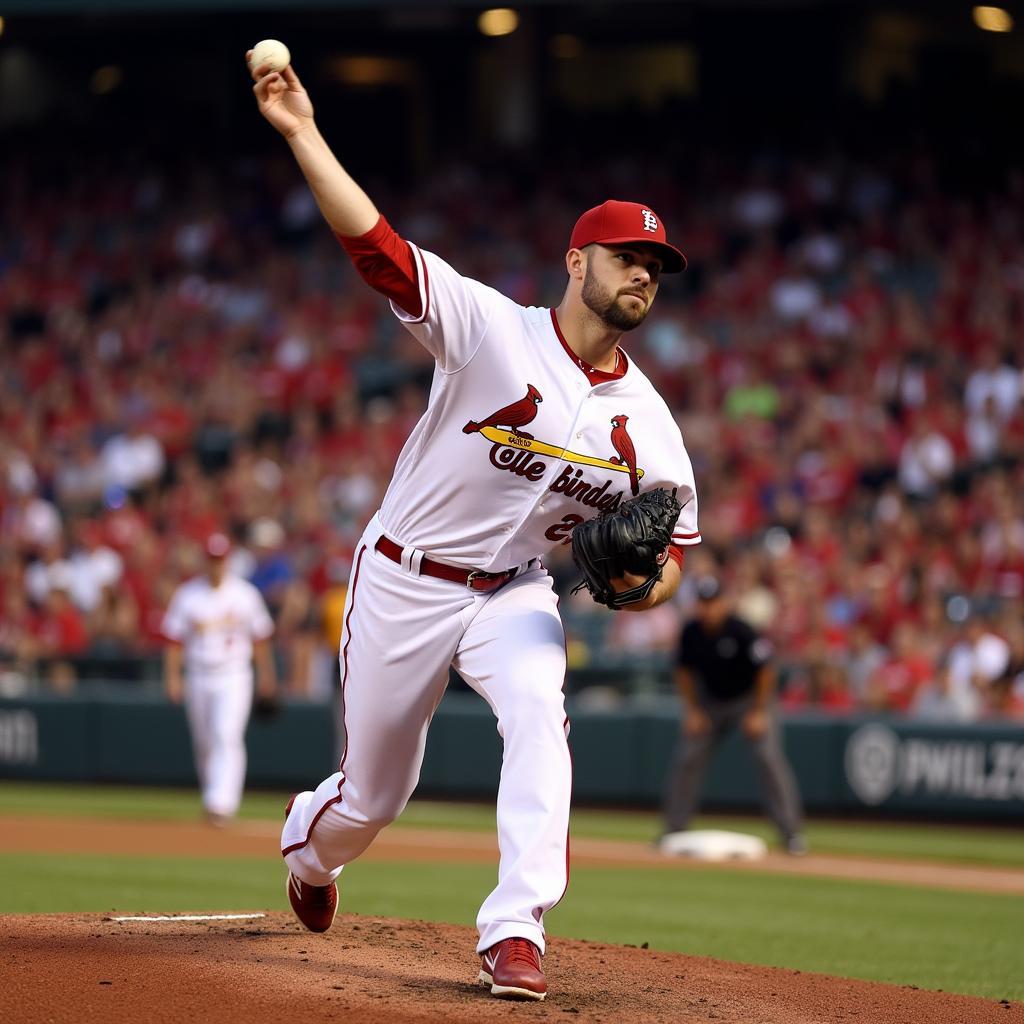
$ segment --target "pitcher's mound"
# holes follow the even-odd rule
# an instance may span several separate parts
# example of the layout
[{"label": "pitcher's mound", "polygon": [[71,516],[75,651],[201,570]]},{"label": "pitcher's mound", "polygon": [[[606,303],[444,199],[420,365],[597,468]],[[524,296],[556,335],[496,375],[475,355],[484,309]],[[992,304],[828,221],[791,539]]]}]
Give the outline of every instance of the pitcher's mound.
[{"label": "pitcher's mound", "polygon": [[482,1024],[518,1020],[678,1024],[715,1020],[719,1024],[809,1024],[925,1022],[932,1024],[1024,1024],[1022,1007],[980,999],[647,950],[552,938],[545,961],[550,993],[544,1003],[506,1003],[474,984],[480,964],[474,954],[476,932],[466,927],[345,915],[324,935],[310,934],[282,912],[250,919],[117,921],[102,915],[0,916],[0,1002],[5,1020],[34,1024],[51,1021],[242,1022],[249,1024],[338,1021],[347,1024]]}]

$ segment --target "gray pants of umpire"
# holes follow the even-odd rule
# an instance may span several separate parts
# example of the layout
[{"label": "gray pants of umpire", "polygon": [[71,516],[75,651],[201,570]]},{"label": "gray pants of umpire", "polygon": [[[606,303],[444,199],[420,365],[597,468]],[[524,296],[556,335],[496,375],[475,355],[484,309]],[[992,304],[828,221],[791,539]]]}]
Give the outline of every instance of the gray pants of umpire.
[{"label": "gray pants of umpire", "polygon": [[[710,758],[724,737],[732,730],[739,729],[744,715],[751,709],[754,700],[750,695],[728,701],[703,700],[701,706],[712,722],[710,729],[702,735],[681,737],[674,754],[665,794],[665,832],[686,831],[697,806],[700,787]],[[767,815],[777,828],[784,841],[800,833],[803,827],[803,811],[795,779],[782,748],[778,718],[773,708],[768,708],[768,725],[763,735],[750,743],[756,764],[758,781]]]}]

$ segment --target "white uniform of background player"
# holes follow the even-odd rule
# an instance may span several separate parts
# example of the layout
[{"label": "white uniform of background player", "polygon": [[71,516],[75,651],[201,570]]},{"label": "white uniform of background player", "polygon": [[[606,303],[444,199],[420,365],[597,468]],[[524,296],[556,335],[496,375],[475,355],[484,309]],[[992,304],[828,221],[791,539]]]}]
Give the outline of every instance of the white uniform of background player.
[{"label": "white uniform of background player", "polygon": [[[293,800],[282,835],[293,909],[313,931],[329,927],[334,908],[313,923],[305,902],[311,889],[333,894],[335,878],[403,808],[417,783],[429,721],[442,696],[451,666],[490,704],[505,748],[496,808],[500,854],[497,886],[478,911],[479,950],[493,994],[544,998],[546,986],[537,956],[524,968],[522,946],[545,950],[543,914],[561,899],[568,882],[568,824],[571,770],[562,688],[565,669],[564,637],[551,580],[539,556],[568,541],[572,526],[644,489],[674,487],[683,506],[673,540],[678,547],[699,542],[693,473],[676,422],[648,380],[615,345],[622,330],[641,322],[652,302],[661,265],[678,271],[685,263],[650,208],[613,201],[586,213],[576,226],[567,262],[571,285],[559,309],[524,308],[483,284],[462,277],[437,256],[403,244],[335,160],[312,124],[312,107],[290,67],[280,76],[255,68],[256,92],[264,115],[286,135],[328,221],[353,253],[366,245],[371,257],[359,270],[382,291],[389,252],[412,267],[412,292],[395,315],[437,360],[427,410],[403,449],[381,508],[368,525],[354,556],[340,650],[347,746],[339,771]],[[664,578],[638,610],[666,600],[678,585],[681,555],[667,564]]]},{"label": "white uniform of background player", "polygon": [[212,824],[222,824],[235,815],[241,802],[246,768],[245,731],[253,700],[253,660],[256,656],[261,694],[271,695],[275,688],[269,639],[275,627],[257,587],[227,571],[226,560],[231,545],[226,535],[214,534],[206,541],[207,573],[184,582],[173,594],[162,624],[162,632],[170,642],[165,649],[165,686],[169,698],[176,703],[184,700],[205,813]]}]

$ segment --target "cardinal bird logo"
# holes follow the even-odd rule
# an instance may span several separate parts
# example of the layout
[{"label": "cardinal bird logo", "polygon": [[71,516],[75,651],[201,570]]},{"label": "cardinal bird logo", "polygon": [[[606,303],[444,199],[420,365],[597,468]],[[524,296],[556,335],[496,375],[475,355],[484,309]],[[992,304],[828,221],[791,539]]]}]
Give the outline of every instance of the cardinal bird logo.
[{"label": "cardinal bird logo", "polygon": [[519,428],[528,424],[536,417],[538,405],[543,399],[540,393],[532,384],[528,384],[526,395],[517,401],[498,410],[479,422],[470,420],[463,428],[463,432],[467,434],[479,432],[486,427],[505,427],[518,437],[533,439],[533,435],[522,431]]},{"label": "cardinal bird logo", "polygon": [[612,418],[611,442],[618,455],[610,457],[609,461],[616,465],[623,465],[628,468],[631,488],[631,493],[635,496],[639,494],[639,480],[637,470],[635,447],[626,429],[628,416],[621,414]]}]

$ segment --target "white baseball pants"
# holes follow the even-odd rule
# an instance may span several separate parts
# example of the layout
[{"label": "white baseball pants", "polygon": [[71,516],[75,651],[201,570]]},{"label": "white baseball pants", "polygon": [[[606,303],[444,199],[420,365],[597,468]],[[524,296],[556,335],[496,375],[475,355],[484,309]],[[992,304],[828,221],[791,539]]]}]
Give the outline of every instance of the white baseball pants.
[{"label": "white baseball pants", "polygon": [[238,673],[202,675],[189,674],[186,678],[184,702],[192,739],[194,758],[201,789],[203,807],[208,812],[229,817],[236,815],[242,799],[247,761],[245,733],[253,698],[253,676],[250,670]]},{"label": "white baseball pants", "polygon": [[346,605],[340,652],[348,746],[339,771],[297,798],[282,832],[282,851],[291,872],[312,886],[330,884],[404,808],[418,781],[429,721],[442,698],[451,665],[491,705],[504,746],[497,809],[499,851],[498,884],[478,911],[479,951],[507,937],[525,937],[545,949],[542,915],[559,901],[568,882],[568,824],[571,784],[571,768],[562,688],[565,670],[564,636],[550,577],[537,563],[491,594],[477,594],[460,584],[417,575],[373,549],[382,530],[375,516],[357,549]]}]

